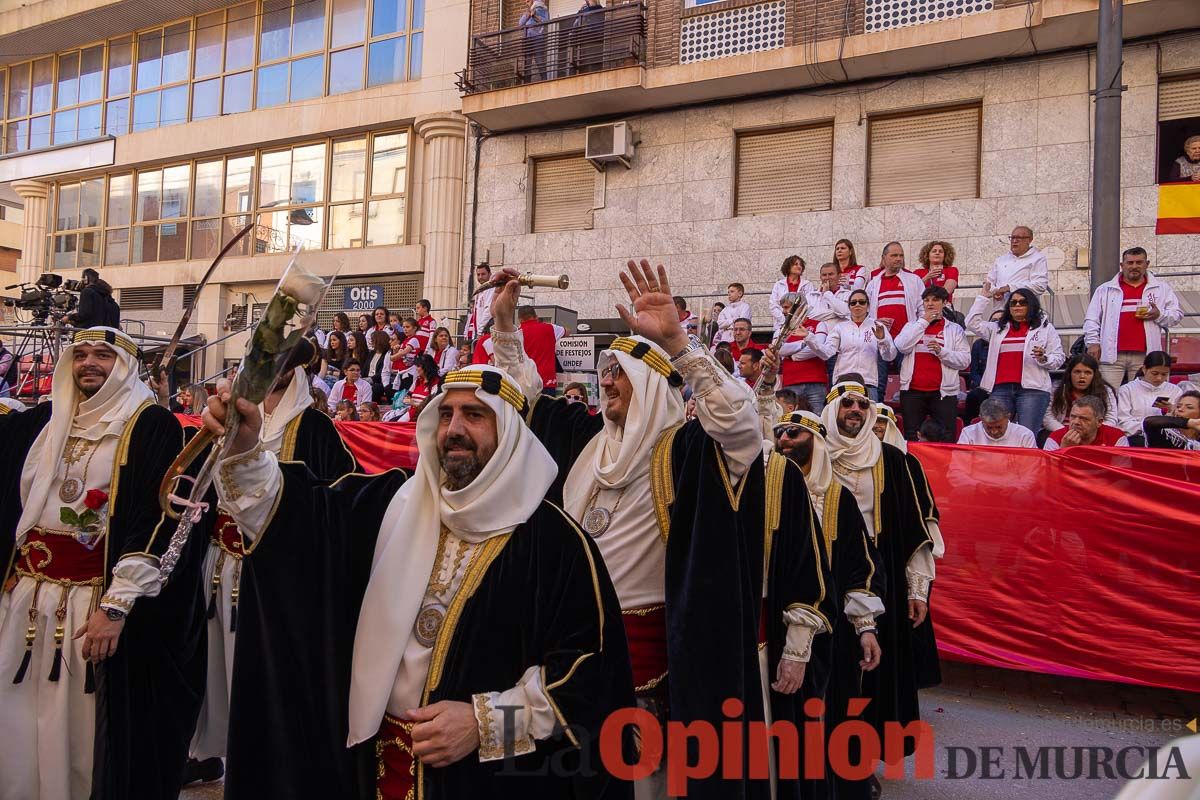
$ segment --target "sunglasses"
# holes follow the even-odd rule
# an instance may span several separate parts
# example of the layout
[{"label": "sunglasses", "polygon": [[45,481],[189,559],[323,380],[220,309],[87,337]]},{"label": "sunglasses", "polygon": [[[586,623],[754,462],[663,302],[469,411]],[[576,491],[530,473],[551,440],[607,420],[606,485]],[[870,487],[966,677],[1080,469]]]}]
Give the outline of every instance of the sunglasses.
[{"label": "sunglasses", "polygon": [[1027,307],[1028,303],[1026,300],[1017,298],[1010,300],[1009,305],[1010,308],[1015,307]]},{"label": "sunglasses", "polygon": [[791,427],[782,428],[777,430],[777,436],[781,438],[798,438],[804,430],[804,428],[800,426],[789,426]]},{"label": "sunglasses", "polygon": [[872,405],[871,401],[866,399],[849,397],[842,397],[840,404],[842,408],[848,409],[856,407],[860,410],[865,411],[870,409]]},{"label": "sunglasses", "polygon": [[619,379],[623,373],[623,371],[619,363],[614,361],[599,372],[599,376],[602,381],[606,377],[611,377],[614,381]]},{"label": "sunglasses", "polygon": [[584,403],[584,398],[580,396],[576,395],[571,395],[564,395],[565,400],[570,403]]},{"label": "sunglasses", "polygon": [[860,299],[858,300],[852,300],[848,301],[848,306],[867,306],[869,301]]}]

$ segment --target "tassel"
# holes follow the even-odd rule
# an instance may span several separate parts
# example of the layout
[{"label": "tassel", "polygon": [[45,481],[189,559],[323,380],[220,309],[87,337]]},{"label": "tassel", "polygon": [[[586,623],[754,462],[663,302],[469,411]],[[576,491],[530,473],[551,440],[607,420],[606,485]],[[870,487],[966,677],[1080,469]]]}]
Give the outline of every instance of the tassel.
[{"label": "tassel", "polygon": [[31,663],[33,645],[36,637],[37,599],[38,590],[35,590],[34,598],[28,613],[28,625],[25,637],[25,652],[17,672],[12,681],[14,685],[19,684],[23,681]]},{"label": "tassel", "polygon": [[217,605],[219,592],[221,584],[221,575],[225,559],[225,552],[221,551],[214,566],[214,572],[211,581],[210,596],[207,611],[207,619],[214,619],[217,612]]},{"label": "tassel", "polygon": [[52,667],[48,677],[49,681],[56,682],[60,679],[61,665],[63,658],[62,647],[65,635],[65,620],[69,586],[63,586],[58,605],[55,614],[57,623],[54,636],[56,648],[53,659]]},{"label": "tassel", "polygon": [[93,694],[95,691],[95,678],[93,662],[87,660],[85,668],[85,677],[84,694]]},{"label": "tassel", "polygon": [[232,577],[233,585],[231,591],[230,633],[235,633],[237,629],[237,616],[240,591],[240,582],[241,560],[238,558],[235,562],[235,569]]}]

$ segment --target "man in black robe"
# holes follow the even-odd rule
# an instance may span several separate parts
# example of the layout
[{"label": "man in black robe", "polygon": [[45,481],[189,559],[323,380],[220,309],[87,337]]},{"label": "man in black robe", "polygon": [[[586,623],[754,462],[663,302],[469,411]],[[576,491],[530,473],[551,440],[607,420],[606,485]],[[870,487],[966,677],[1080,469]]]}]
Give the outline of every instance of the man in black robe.
[{"label": "man in black robe", "polygon": [[2,427],[7,458],[0,460],[0,536],[7,573],[0,605],[0,726],[5,732],[5,745],[0,748],[0,797],[24,800],[135,800],[176,796],[204,683],[204,629],[199,577],[202,549],[185,546],[168,583],[162,584],[159,563],[171,536],[157,502],[158,486],[182,442],[181,428],[171,413],[154,404],[152,392],[139,381],[138,348],[125,334],[108,327],[77,331],[55,367],[52,402],[13,417]]},{"label": "man in black robe", "polygon": [[[847,717],[850,699],[862,696],[862,674],[878,668],[881,659],[876,620],[884,611],[885,577],[874,542],[867,533],[863,519],[853,495],[835,479],[825,442],[825,427],[817,415],[809,411],[798,411],[783,415],[774,426],[776,450],[798,465],[803,472],[814,510],[819,515],[821,536],[826,553],[832,563],[833,576],[831,593],[842,599],[842,614],[831,617],[834,630],[829,646],[824,720],[827,737]],[[829,763],[827,747],[825,779],[809,781],[801,787],[805,798],[847,797],[866,797],[869,793],[868,781],[848,781],[834,771]]]},{"label": "man in black robe", "polygon": [[[252,548],[261,641],[239,632],[236,661],[259,660],[262,685],[238,681],[233,690],[226,798],[467,798],[630,798],[633,788],[604,770],[599,756],[599,729],[609,713],[633,704],[629,663],[615,594],[596,548],[561,509],[544,499],[558,469],[521,419],[526,400],[502,370],[478,365],[449,373],[416,424],[420,459],[411,479],[398,469],[376,476],[350,475],[328,484],[299,463],[282,463],[259,443],[259,409],[241,400],[242,424],[232,452],[219,466],[218,495]],[[228,388],[223,386],[205,414],[205,425],[221,434]]]},{"label": "man in black robe", "polygon": [[[763,587],[763,487],[762,444],[753,394],[718,364],[698,339],[684,335],[663,266],[654,271],[645,259],[619,275],[631,303],[616,308],[635,335],[616,339],[598,358],[604,413],[592,417],[582,405],[540,396],[542,384],[532,361],[526,358],[514,319],[520,291],[514,270],[502,270],[492,307],[495,362],[518,380],[531,407],[528,424],[556,460],[559,471],[553,490],[600,548],[616,589],[627,633],[639,705],[663,720],[735,725],[721,707],[731,697],[742,703],[742,722],[764,719],[756,646]],[[687,781],[688,798],[729,800],[767,796],[768,782],[724,777],[724,772],[746,776],[745,764],[722,765],[713,776]],[[664,798],[667,788],[663,770],[638,783],[639,797]],[[687,383],[696,402],[696,418],[685,423],[681,388]]]},{"label": "man in black robe", "polygon": [[[217,506],[215,491],[209,496],[210,510],[201,524],[207,533],[209,544],[204,563],[203,582],[207,596],[208,638],[208,670],[205,697],[193,739],[187,777],[189,781],[212,780],[222,776],[233,686],[244,680],[251,689],[267,684],[262,662],[256,659],[234,660],[236,638],[241,635],[257,641],[271,634],[261,628],[257,605],[261,597],[255,583],[251,543],[245,542],[232,518]],[[275,387],[259,406],[265,420],[261,433],[263,447],[275,453],[281,462],[297,461],[306,465],[316,478],[329,483],[354,470],[355,462],[328,416],[314,408],[306,366],[318,356],[312,341],[304,338],[293,350]],[[239,634],[239,629],[249,625],[249,631]]]},{"label": "man in black robe", "polygon": [[[874,539],[887,581],[883,604],[891,612],[877,620],[882,657],[879,669],[863,675],[862,693],[872,700],[864,715],[883,737],[884,722],[893,721],[905,725],[920,718],[917,690],[928,685],[919,668],[937,662],[936,645],[931,622],[927,619],[930,588],[935,577],[934,544],[920,510],[904,452],[882,442],[871,432],[878,413],[861,382],[845,375],[831,390],[822,417],[835,478],[852,493],[869,535]],[[911,739],[906,744],[906,752],[913,749]]]},{"label": "man in black robe", "polygon": [[766,574],[764,613],[760,639],[760,663],[763,674],[764,694],[768,696],[771,723],[785,721],[797,727],[799,752],[787,752],[781,742],[776,750],[776,799],[814,797],[821,782],[816,776],[804,776],[804,702],[810,698],[824,698],[829,676],[832,623],[836,610],[836,591],[833,583],[828,552],[814,514],[804,474],[798,464],[777,451],[769,454],[766,469]]}]

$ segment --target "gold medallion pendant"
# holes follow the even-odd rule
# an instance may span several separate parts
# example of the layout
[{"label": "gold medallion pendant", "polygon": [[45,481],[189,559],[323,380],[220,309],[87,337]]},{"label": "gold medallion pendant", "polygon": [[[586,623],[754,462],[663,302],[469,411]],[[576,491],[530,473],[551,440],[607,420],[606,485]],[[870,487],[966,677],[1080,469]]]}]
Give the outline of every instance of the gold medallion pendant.
[{"label": "gold medallion pendant", "polygon": [[594,538],[597,538],[605,533],[611,524],[611,513],[607,508],[596,506],[589,510],[585,515],[582,521],[582,525],[585,531]]},{"label": "gold medallion pendant", "polygon": [[419,643],[425,647],[431,647],[435,644],[447,610],[442,604],[434,603],[423,606],[419,613],[414,626],[414,633]]},{"label": "gold medallion pendant", "polygon": [[78,500],[83,495],[83,483],[81,479],[73,477],[68,477],[63,480],[60,486],[58,494],[60,498],[64,503],[71,504]]}]

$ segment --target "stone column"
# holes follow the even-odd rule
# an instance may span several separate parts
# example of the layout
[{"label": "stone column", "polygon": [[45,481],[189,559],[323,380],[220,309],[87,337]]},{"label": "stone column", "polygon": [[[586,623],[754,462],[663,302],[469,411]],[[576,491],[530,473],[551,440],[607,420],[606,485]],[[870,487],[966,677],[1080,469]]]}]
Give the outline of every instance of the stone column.
[{"label": "stone column", "polygon": [[421,235],[424,248],[424,296],[432,302],[434,317],[457,316],[465,318],[465,311],[456,313],[448,311],[466,303],[460,297],[462,226],[464,176],[465,118],[458,113],[446,112],[418,117],[415,122],[416,133],[424,140],[422,215]]},{"label": "stone column", "polygon": [[33,180],[14,181],[11,186],[24,202],[24,214],[22,251],[17,270],[18,280],[31,283],[46,269],[46,237],[47,209],[49,186],[45,183]]}]

